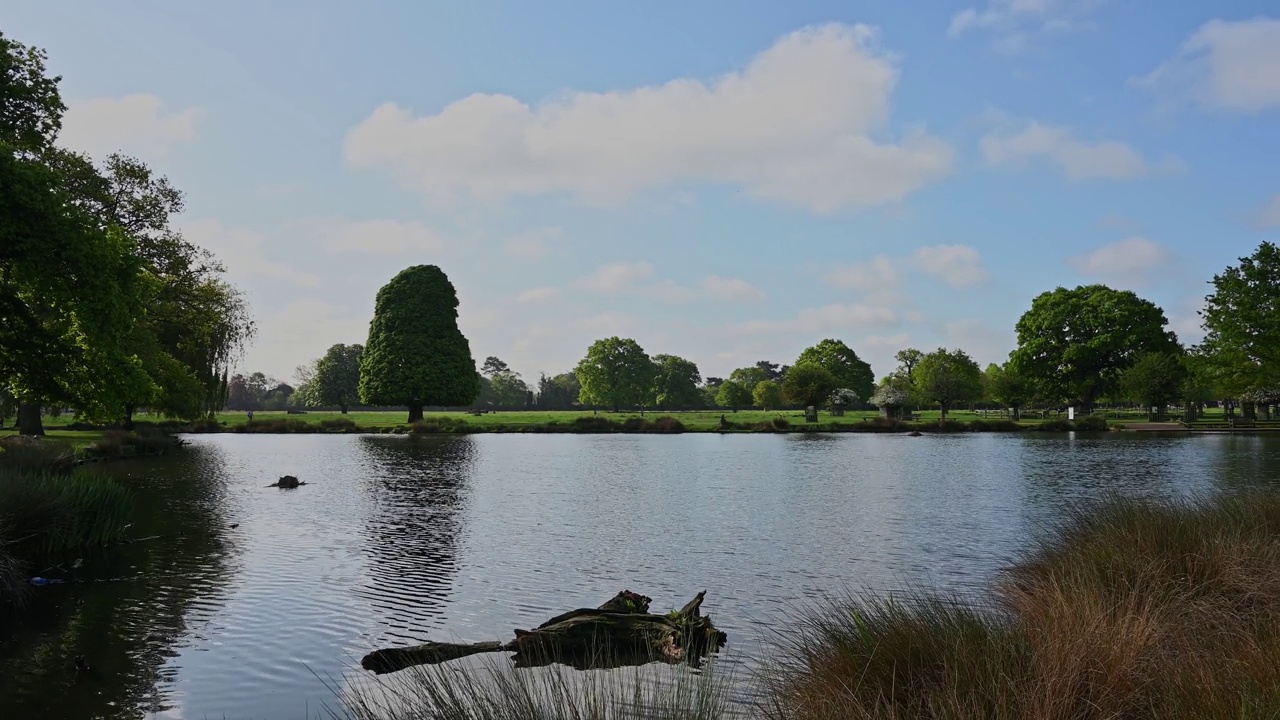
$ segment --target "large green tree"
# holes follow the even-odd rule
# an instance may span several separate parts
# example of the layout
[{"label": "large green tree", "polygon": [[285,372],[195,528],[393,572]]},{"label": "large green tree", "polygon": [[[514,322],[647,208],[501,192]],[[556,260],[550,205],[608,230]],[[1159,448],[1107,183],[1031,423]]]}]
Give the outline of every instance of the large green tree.
[{"label": "large green tree", "polygon": [[982,369],[962,350],[949,350],[940,348],[923,356],[914,369],[915,384],[921,397],[940,406],[942,419],[945,420],[949,412],[956,404],[975,400],[981,397],[983,386]]},{"label": "large green tree", "polygon": [[824,368],[835,377],[838,387],[851,389],[862,398],[870,397],[874,390],[874,375],[870,366],[842,341],[834,339],[824,339],[815,345],[804,350],[794,365],[815,364]]},{"label": "large green tree", "polygon": [[777,409],[783,405],[783,398],[782,389],[779,383],[772,380],[766,380],[758,383],[751,393],[755,404],[763,410],[770,410]]},{"label": "large green tree", "polygon": [[987,372],[987,390],[992,400],[999,403],[1010,410],[1014,421],[1020,420],[1021,409],[1033,399],[1034,385],[1020,371],[1014,363],[1007,361],[1003,366],[990,365]]},{"label": "large green tree", "polygon": [[660,354],[652,357],[655,367],[655,402],[658,407],[666,409],[693,408],[701,406],[703,397],[699,387],[702,379],[698,366],[692,361],[674,355]]},{"label": "large green tree", "polygon": [[337,405],[342,414],[346,414],[350,405],[359,402],[360,360],[364,350],[363,344],[336,344],[330,347],[316,363],[313,376],[308,384],[308,391],[311,395],[310,399],[320,405]]},{"label": "large green tree", "polygon": [[1178,346],[1176,336],[1166,328],[1167,319],[1159,307],[1129,291],[1114,290],[1103,285],[1088,285],[1071,289],[1059,288],[1036,297],[1017,323],[1018,346],[1012,357],[1025,376],[1035,383],[1038,395],[1045,400],[1075,404],[1090,412],[1097,398],[1115,391],[1120,375],[1134,363],[1139,355],[1149,352],[1175,352]]},{"label": "large green tree", "polygon": [[575,374],[571,372],[566,372],[551,377],[542,372],[539,379],[536,400],[536,404],[539,408],[560,410],[569,409],[578,403],[581,386]]},{"label": "large green tree", "polygon": [[1212,283],[1215,291],[1207,297],[1202,319],[1206,334],[1200,349],[1223,397],[1238,398],[1254,389],[1280,386],[1280,248],[1270,242],[1263,242],[1251,256],[1239,258],[1239,263],[1214,276]]},{"label": "large green tree", "polygon": [[575,368],[575,374],[581,386],[579,401],[585,405],[611,407],[616,413],[623,407],[645,407],[650,404],[653,392],[655,373],[654,363],[635,339],[614,337],[596,340],[589,348],[586,355]]},{"label": "large green tree", "polygon": [[820,407],[839,386],[839,379],[825,367],[815,362],[806,362],[802,360],[790,368],[782,385],[783,397],[791,405]]},{"label": "large green tree", "polygon": [[741,408],[748,407],[753,403],[753,392],[735,380],[726,380],[717,387],[715,397],[715,403],[718,407],[731,409],[735,411]]},{"label": "large green tree", "polygon": [[527,404],[529,388],[519,373],[512,370],[508,364],[495,356],[488,356],[482,366],[481,373],[482,390],[477,402],[482,405],[501,407],[521,407]]},{"label": "large green tree", "polygon": [[480,377],[467,340],[458,328],[458,300],[455,288],[441,269],[433,265],[416,265],[401,271],[378,292],[368,338],[360,362],[359,396],[366,405],[408,406],[408,423],[422,420],[425,406],[461,407],[472,405],[480,391]]},{"label": "large green tree", "polygon": [[1188,377],[1188,370],[1181,355],[1172,353],[1144,353],[1135,360],[1134,364],[1121,375],[1119,387],[1121,391],[1128,399],[1143,403],[1144,407],[1155,408],[1153,420],[1162,420],[1165,406],[1181,397]]}]

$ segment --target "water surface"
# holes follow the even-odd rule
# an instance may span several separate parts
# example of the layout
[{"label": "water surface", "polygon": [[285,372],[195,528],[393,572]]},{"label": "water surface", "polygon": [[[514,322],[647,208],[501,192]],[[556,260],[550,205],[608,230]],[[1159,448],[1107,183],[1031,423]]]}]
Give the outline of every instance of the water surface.
[{"label": "water surface", "polygon": [[[26,616],[0,624],[0,716],[27,718],[315,718],[370,648],[423,641],[504,639],[567,609],[598,604],[625,587],[653,597],[655,611],[677,608],[699,590],[709,591],[704,608],[729,635],[728,659],[748,675],[764,634],[794,607],[846,589],[885,591],[920,585],[975,592],[1041,528],[1074,503],[1117,491],[1139,496],[1166,496],[1272,482],[1280,468],[1280,438],[1262,435],[1158,435],[1114,433],[1102,436],[964,435],[489,435],[453,437],[199,435],[177,458],[102,467],[134,488],[140,505],[135,537],[161,536],[91,558],[69,578],[85,582],[39,589]],[[265,487],[282,474],[295,474],[309,484],[293,491]],[[83,653],[94,671],[76,674],[72,658]]]}]

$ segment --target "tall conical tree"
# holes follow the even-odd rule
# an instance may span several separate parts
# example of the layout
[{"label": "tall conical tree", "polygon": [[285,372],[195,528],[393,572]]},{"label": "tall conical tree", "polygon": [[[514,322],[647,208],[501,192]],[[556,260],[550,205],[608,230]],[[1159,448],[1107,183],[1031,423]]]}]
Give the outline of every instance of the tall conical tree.
[{"label": "tall conical tree", "polygon": [[457,293],[441,268],[433,265],[418,265],[403,270],[379,291],[367,343],[361,356],[359,391],[362,402],[369,405],[408,406],[408,422],[422,420],[424,406],[462,407],[471,405],[479,394],[481,385],[469,344],[457,326]]}]

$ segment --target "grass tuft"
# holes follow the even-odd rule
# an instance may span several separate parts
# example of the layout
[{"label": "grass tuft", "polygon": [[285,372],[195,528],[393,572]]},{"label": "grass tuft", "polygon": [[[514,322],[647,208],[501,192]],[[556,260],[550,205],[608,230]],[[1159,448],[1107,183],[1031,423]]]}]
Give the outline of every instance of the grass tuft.
[{"label": "grass tuft", "polygon": [[766,673],[765,717],[781,719],[874,718],[950,720],[1005,719],[1082,720],[1276,717],[1280,710],[1280,563],[1280,492],[1268,491],[1192,501],[1143,502],[1118,498],[1076,511],[1035,544],[1025,558],[1000,576],[987,602],[979,604],[915,593],[900,601],[843,599],[801,616],[795,633],[780,641],[780,657]]}]

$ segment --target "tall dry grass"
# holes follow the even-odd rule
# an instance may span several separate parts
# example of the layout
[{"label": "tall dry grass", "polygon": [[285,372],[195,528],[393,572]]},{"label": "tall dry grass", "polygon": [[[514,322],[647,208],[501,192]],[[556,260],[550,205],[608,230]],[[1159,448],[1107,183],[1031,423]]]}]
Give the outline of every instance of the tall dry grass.
[{"label": "tall dry grass", "polygon": [[896,601],[844,599],[802,616],[798,630],[780,643],[781,658],[767,672],[765,717],[804,720],[875,718],[1090,720],[1280,717],[1280,492],[1258,492],[1183,501],[1147,502],[1116,498],[1075,512],[1033,547],[1025,559],[1002,574],[984,603],[917,593]]},{"label": "tall dry grass", "polygon": [[725,679],[716,673],[713,662],[697,673],[661,664],[606,670],[577,671],[563,666],[515,669],[508,658],[486,657],[467,662],[415,667],[397,674],[347,687],[340,695],[343,707],[328,714],[334,720],[723,720],[733,716]]}]

